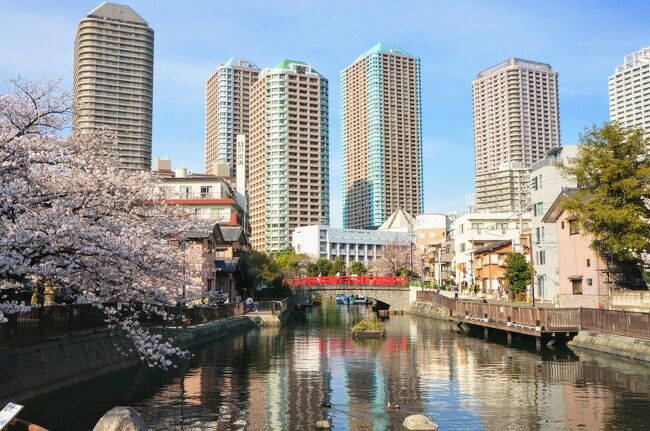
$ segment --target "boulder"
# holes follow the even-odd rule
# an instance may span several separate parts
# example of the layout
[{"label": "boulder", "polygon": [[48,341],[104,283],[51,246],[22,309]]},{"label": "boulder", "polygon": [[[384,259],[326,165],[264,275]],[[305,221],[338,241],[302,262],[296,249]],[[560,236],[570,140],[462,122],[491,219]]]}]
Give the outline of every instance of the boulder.
[{"label": "boulder", "polygon": [[139,414],[134,408],[130,407],[117,406],[108,411],[102,416],[93,429],[93,431],[147,431],[147,427],[145,422]]},{"label": "boulder", "polygon": [[330,429],[331,427],[329,420],[320,420],[316,422],[316,428],[320,430],[321,429]]},{"label": "boulder", "polygon": [[415,431],[438,431],[438,425],[434,423],[429,419],[425,416],[421,415],[412,415],[405,418],[403,422],[403,427],[408,430]]}]

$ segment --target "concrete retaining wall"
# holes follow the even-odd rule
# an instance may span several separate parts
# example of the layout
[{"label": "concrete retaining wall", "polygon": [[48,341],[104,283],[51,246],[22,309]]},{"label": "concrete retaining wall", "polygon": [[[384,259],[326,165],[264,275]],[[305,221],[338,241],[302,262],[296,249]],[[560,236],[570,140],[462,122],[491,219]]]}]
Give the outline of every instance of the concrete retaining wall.
[{"label": "concrete retaining wall", "polygon": [[[67,336],[34,345],[7,348],[0,350],[0,406],[10,401],[22,401],[86,381],[107,374],[123,370],[138,364],[140,360],[131,341],[119,332],[105,330],[95,333],[78,334],[71,337]],[[256,327],[255,322],[246,316],[241,316],[197,327],[180,329],[161,328],[156,331],[166,337],[173,337],[178,345],[185,348],[192,345],[229,335],[237,331],[247,330]]]},{"label": "concrete retaining wall", "polygon": [[646,361],[650,361],[650,340],[589,331],[580,331],[568,344],[569,346],[612,354],[628,358]]},{"label": "concrete retaining wall", "polygon": [[411,314],[423,316],[443,320],[447,320],[450,316],[450,310],[446,308],[433,303],[420,301],[412,302],[408,311]]},{"label": "concrete retaining wall", "polygon": [[646,311],[650,310],[650,291],[613,291],[610,304],[612,308],[617,308],[629,310]]}]

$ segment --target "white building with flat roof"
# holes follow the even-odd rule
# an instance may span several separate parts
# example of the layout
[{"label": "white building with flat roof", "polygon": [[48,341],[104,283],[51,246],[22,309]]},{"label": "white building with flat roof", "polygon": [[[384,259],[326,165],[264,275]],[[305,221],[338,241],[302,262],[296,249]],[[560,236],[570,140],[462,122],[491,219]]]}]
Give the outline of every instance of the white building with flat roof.
[{"label": "white building with flat roof", "polygon": [[503,213],[471,213],[463,215],[455,219],[452,225],[452,236],[454,240],[455,262],[455,281],[463,290],[470,287],[474,278],[472,254],[475,249],[503,240],[513,240],[514,244],[519,244],[520,233],[530,231],[530,214],[526,213],[521,216],[522,226],[520,226],[519,214],[514,212],[505,212]]},{"label": "white building with flat roof", "polygon": [[533,264],[536,275],[536,286],[535,291],[536,297],[546,300],[554,300],[559,293],[559,272],[557,230],[555,223],[544,223],[542,219],[562,190],[569,187],[575,187],[575,182],[564,178],[556,165],[566,162],[568,158],[576,156],[578,147],[574,145],[553,148],[548,151],[545,158],[533,164],[531,174],[532,232],[532,250]]},{"label": "white building with flat roof", "polygon": [[624,63],[616,67],[614,74],[609,79],[609,89],[610,117],[612,121],[617,121],[625,127],[637,126],[642,128],[646,133],[650,133],[650,47],[646,47],[624,57]]},{"label": "white building with flat roof", "polygon": [[406,232],[338,228],[324,225],[313,225],[297,227],[293,233],[292,240],[292,246],[296,252],[303,253],[315,258],[323,257],[333,260],[340,256],[344,257],[347,265],[354,261],[362,262],[366,266],[382,255],[385,247],[390,244],[394,244],[408,247],[410,243],[410,234]]}]

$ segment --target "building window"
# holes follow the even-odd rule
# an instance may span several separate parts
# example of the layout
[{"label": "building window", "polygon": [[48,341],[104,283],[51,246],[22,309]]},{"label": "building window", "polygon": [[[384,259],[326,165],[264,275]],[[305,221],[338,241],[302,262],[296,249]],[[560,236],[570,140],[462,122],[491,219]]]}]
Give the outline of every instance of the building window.
[{"label": "building window", "polygon": [[562,221],[561,224],[561,229],[564,229],[565,228],[564,223],[564,221]]},{"label": "building window", "polygon": [[538,265],[545,265],[545,250],[541,250],[537,252],[537,261]]},{"label": "building window", "polygon": [[570,235],[574,235],[579,234],[579,232],[578,223],[576,219],[572,219],[574,220],[569,220],[569,225]]},{"label": "building window", "polygon": [[589,267],[590,267],[590,259],[586,259],[586,266]]},{"label": "building window", "polygon": [[579,280],[572,280],[572,286],[573,294],[576,295],[582,295],[582,281],[581,279]]}]

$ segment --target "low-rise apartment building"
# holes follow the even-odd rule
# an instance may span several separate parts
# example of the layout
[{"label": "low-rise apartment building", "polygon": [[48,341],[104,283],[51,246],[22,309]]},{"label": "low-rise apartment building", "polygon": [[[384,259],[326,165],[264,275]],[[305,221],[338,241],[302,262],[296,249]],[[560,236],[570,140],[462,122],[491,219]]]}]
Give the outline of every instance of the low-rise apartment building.
[{"label": "low-rise apartment building", "polygon": [[455,280],[461,291],[468,291],[474,282],[473,253],[477,249],[499,241],[510,239],[516,242],[522,233],[530,230],[530,214],[526,213],[520,216],[516,213],[469,213],[455,219],[452,226],[452,236],[454,240]]},{"label": "low-rise apartment building", "polygon": [[550,301],[557,301],[559,293],[559,253],[556,224],[542,222],[547,211],[564,188],[575,187],[575,182],[564,177],[558,168],[558,164],[564,164],[569,158],[577,156],[577,145],[568,145],[570,146],[557,147],[548,151],[545,158],[533,164],[531,174],[530,191],[532,215],[531,223],[532,227],[532,252],[536,283],[535,293],[537,298]]},{"label": "low-rise apartment building", "polygon": [[474,281],[480,292],[484,294],[488,294],[496,297],[505,295],[508,286],[505,278],[506,268],[506,256],[510,253],[516,252],[524,254],[529,263],[530,259],[529,235],[522,235],[518,242],[510,239],[501,241],[494,242],[490,244],[474,250],[473,257],[474,273]]},{"label": "low-rise apartment building", "polygon": [[454,269],[453,265],[454,251],[454,240],[448,239],[443,242],[430,244],[426,246],[422,258],[423,262],[422,269],[423,279],[424,283],[430,286],[444,286],[454,282]]},{"label": "low-rise apartment building", "polygon": [[153,174],[158,176],[162,181],[165,187],[165,200],[166,204],[178,205],[188,210],[189,214],[198,219],[208,219],[218,221],[221,225],[247,226],[244,211],[238,203],[234,187],[235,177],[195,173],[188,169],[181,167],[171,170],[171,161],[165,159],[155,159]]},{"label": "low-rise apartment building", "polygon": [[449,216],[445,214],[434,214],[430,213],[416,216],[414,225],[415,241],[416,246],[419,251],[424,252],[426,248],[429,244],[438,244],[444,242],[447,238],[448,233],[451,229],[451,220]]}]

